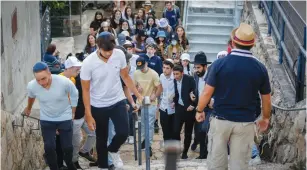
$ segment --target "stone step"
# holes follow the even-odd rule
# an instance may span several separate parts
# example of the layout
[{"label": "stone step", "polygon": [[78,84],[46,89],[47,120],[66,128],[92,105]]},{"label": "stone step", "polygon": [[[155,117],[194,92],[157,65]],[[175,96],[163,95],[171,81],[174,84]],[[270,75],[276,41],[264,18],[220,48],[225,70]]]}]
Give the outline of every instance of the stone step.
[{"label": "stone step", "polygon": [[187,23],[187,32],[208,32],[216,34],[230,34],[233,29],[233,24],[225,25],[205,24],[207,23]]},{"label": "stone step", "polygon": [[214,25],[212,24],[219,25],[233,25],[233,18],[232,16],[220,15],[202,15],[204,16],[198,15],[189,15],[188,13],[186,20],[187,18],[188,23],[194,24],[198,24],[202,23],[205,24],[209,24]]},{"label": "stone step", "polygon": [[204,41],[209,42],[207,41],[216,42],[220,42],[227,43],[230,38],[230,33],[227,34],[225,33],[222,34],[221,32],[220,34],[205,32],[187,32],[187,37],[189,40],[190,41]]},{"label": "stone step", "polygon": [[232,8],[211,8],[195,7],[189,7],[188,9],[188,13],[191,14],[221,14],[230,15],[234,15],[234,9]]}]

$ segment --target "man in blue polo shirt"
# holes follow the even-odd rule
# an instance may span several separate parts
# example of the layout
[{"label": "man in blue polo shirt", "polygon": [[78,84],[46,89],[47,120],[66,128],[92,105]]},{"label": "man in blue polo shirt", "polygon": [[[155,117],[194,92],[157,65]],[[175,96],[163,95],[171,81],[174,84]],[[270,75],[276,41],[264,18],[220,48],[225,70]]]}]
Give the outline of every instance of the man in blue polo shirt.
[{"label": "man in blue polo shirt", "polygon": [[230,158],[229,163],[230,169],[243,170],[248,169],[248,162],[250,158],[255,132],[255,126],[254,122],[256,118],[255,113],[257,109],[257,103],[256,99],[259,91],[260,92],[262,101],[262,114],[257,124],[259,131],[265,131],[268,127],[271,109],[271,90],[269,78],[267,71],[264,65],[254,58],[250,50],[253,46],[255,41],[255,34],[252,27],[242,22],[239,27],[233,30],[231,35],[234,48],[228,56],[217,60],[211,65],[204,90],[200,97],[197,109],[196,119],[199,123],[205,119],[205,114],[203,110],[210,100],[213,93],[215,98],[214,105],[214,110],[211,114],[210,129],[208,135],[208,170],[228,169],[227,148],[227,142],[230,141]]}]

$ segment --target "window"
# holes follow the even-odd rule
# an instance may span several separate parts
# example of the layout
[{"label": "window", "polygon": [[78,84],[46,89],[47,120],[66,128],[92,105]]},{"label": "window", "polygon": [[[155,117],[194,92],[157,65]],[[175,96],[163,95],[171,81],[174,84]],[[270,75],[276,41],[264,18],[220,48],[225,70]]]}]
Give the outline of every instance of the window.
[{"label": "window", "polygon": [[15,38],[15,34],[16,34],[18,29],[17,24],[17,10],[15,7],[15,9],[12,16],[11,23],[12,34],[12,38]]}]

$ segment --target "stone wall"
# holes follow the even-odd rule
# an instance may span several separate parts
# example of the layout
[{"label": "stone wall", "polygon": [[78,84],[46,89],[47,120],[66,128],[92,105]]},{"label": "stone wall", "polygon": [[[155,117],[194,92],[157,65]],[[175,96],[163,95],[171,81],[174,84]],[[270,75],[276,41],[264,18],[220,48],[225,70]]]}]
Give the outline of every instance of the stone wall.
[{"label": "stone wall", "polygon": [[[242,21],[251,24],[258,35],[255,47],[252,49],[254,55],[267,67],[270,78],[272,90],[272,103],[285,108],[301,108],[306,106],[306,100],[296,103],[295,102],[295,90],[285,72],[282,65],[278,64],[278,51],[271,36],[267,36],[267,22],[263,13],[257,8],[258,6],[257,2],[246,1],[242,17]],[[302,161],[306,162],[306,144],[305,140],[306,128],[305,124],[306,122],[306,110],[298,111],[284,111],[277,109],[273,109],[269,131],[264,136],[265,140],[268,144],[266,155],[262,155],[271,161],[281,163],[289,163]]]},{"label": "stone wall", "polygon": [[[37,121],[27,118],[24,123],[24,127],[16,127],[13,129],[12,123],[15,119],[17,124],[21,124],[22,115],[21,114],[27,102],[26,95],[26,87],[28,82],[33,79],[32,66],[41,59],[40,28],[39,1],[6,1],[1,3],[1,15],[3,36],[2,37],[4,50],[1,56],[1,128],[1,169],[6,170],[28,170],[41,169],[45,164],[42,158],[42,155],[44,151],[42,139],[38,131],[34,131],[30,135],[30,128],[36,128],[38,125]],[[14,37],[12,34],[12,18],[14,10],[16,10],[17,30]],[[38,112],[37,107],[33,110],[33,114]]]}]

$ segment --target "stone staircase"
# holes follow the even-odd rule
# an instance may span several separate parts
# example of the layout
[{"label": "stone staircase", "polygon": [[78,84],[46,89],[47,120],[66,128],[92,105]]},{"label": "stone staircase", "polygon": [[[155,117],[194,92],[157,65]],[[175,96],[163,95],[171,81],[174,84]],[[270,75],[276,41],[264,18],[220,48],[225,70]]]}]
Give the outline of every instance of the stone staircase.
[{"label": "stone staircase", "polygon": [[242,2],[228,1],[201,1],[185,1],[184,14],[184,24],[186,31],[187,37],[190,43],[190,50],[189,52],[193,61],[196,53],[201,50],[205,52],[207,56],[209,61],[214,61],[218,52],[222,51],[227,49],[227,41],[229,40],[231,31],[237,26],[240,20],[241,12],[243,8]]}]

